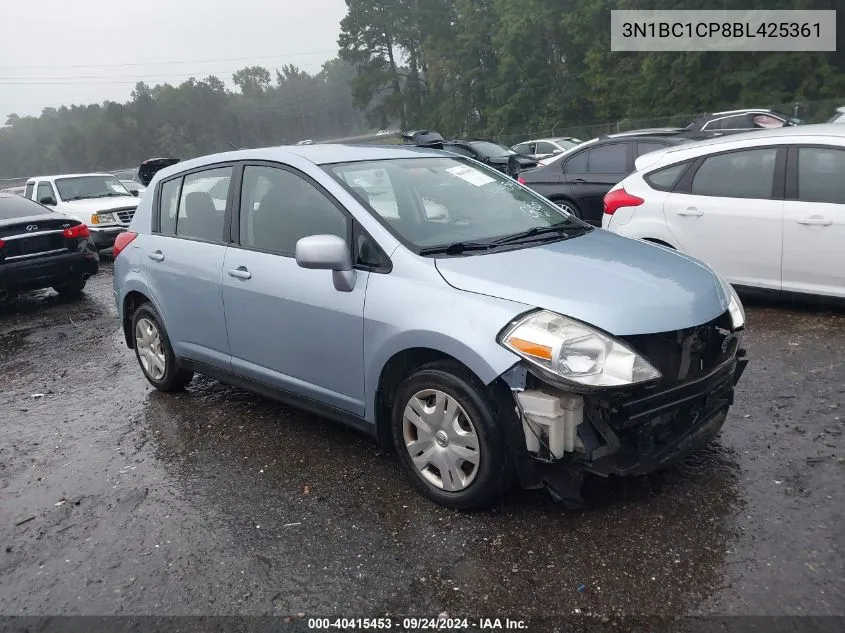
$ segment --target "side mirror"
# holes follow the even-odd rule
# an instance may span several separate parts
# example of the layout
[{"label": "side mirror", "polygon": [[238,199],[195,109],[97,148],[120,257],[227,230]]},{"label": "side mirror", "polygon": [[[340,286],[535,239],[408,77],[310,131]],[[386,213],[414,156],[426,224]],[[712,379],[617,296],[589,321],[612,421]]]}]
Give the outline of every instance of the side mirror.
[{"label": "side mirror", "polygon": [[331,270],[335,290],[349,292],[354,288],[356,277],[349,246],[345,240],[337,236],[331,235],[313,235],[299,239],[295,247],[295,258],[298,265],[303,268]]},{"label": "side mirror", "polygon": [[139,196],[139,191],[136,189],[131,189],[129,190],[132,196],[137,197]]},{"label": "side mirror", "polygon": [[562,150],[558,148],[555,148],[552,153],[554,154],[552,155],[557,155],[563,152],[562,151]]},{"label": "side mirror", "polygon": [[39,199],[39,203],[43,205],[55,206],[57,203],[55,199],[51,196],[43,196]]}]

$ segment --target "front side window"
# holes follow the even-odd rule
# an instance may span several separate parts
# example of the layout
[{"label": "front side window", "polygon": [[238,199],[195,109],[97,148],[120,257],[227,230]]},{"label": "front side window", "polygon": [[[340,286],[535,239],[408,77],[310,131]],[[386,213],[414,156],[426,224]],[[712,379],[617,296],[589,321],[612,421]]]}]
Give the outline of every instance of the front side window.
[{"label": "front side window", "polygon": [[90,176],[79,176],[55,179],[55,183],[62,201],[69,201],[83,199],[129,196],[131,195],[122,183],[115,177],[106,175],[101,176],[94,175]]},{"label": "front side window", "polygon": [[800,147],[798,151],[798,197],[800,201],[845,204],[845,150],[825,147]]},{"label": "front side window", "polygon": [[386,175],[386,189],[378,195],[368,195],[366,201],[370,210],[410,247],[417,250],[463,244],[459,250],[483,247],[498,238],[508,238],[533,229],[531,237],[551,227],[571,231],[573,235],[589,229],[579,220],[495,170],[480,166],[458,157],[428,157],[396,160],[370,161],[329,165],[324,169],[355,192],[357,183],[376,170]]},{"label": "front side window", "polygon": [[48,182],[39,182],[37,189],[37,195],[36,199],[39,203],[46,198],[54,201],[56,200],[52,185]]},{"label": "front side window", "polygon": [[[347,239],[348,218],[319,190],[307,180],[294,173],[281,169],[263,166],[247,166],[244,171],[240,208],[240,245],[281,254],[294,255],[297,240],[313,235],[329,234]],[[363,177],[374,179],[373,173]]]},{"label": "front side window", "polygon": [[665,149],[665,145],[657,143],[643,142],[639,142],[636,146],[637,150],[636,157],[638,157],[644,154],[660,150]]},{"label": "front side window", "polygon": [[742,198],[770,199],[772,195],[777,148],[766,148],[731,152],[710,156],[703,161],[693,177],[691,193],[699,195]]},{"label": "front side window", "polygon": [[444,150],[457,154],[468,157],[472,158],[476,158],[476,155],[468,148],[461,145],[445,145]]},{"label": "front side window", "polygon": [[538,142],[537,147],[536,154],[551,154],[555,152],[558,148],[548,142]]},{"label": "front side window", "polygon": [[219,241],[223,240],[224,218],[229,185],[231,180],[232,167],[223,167],[196,172],[186,175],[183,180],[177,213],[176,234],[180,236],[211,241]]},{"label": "front side window", "polygon": [[589,152],[589,173],[594,174],[623,174],[627,172],[627,156],[628,144],[622,143],[616,143],[593,148]]}]

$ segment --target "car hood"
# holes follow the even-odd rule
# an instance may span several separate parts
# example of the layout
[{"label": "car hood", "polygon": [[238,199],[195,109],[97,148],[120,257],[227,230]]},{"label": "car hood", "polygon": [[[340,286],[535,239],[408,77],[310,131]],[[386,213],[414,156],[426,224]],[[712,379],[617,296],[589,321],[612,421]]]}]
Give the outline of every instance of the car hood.
[{"label": "car hood", "polygon": [[94,213],[118,209],[130,209],[138,207],[139,199],[130,195],[125,196],[102,198],[82,199],[62,202],[61,209],[66,211]]},{"label": "car hood", "polygon": [[722,314],[727,308],[729,300],[720,280],[710,268],[695,259],[659,246],[619,236],[597,228],[584,236],[522,249],[481,255],[438,259],[435,265],[447,283],[458,289],[514,301],[550,310],[583,321],[614,335],[630,335],[673,331],[703,324]]}]

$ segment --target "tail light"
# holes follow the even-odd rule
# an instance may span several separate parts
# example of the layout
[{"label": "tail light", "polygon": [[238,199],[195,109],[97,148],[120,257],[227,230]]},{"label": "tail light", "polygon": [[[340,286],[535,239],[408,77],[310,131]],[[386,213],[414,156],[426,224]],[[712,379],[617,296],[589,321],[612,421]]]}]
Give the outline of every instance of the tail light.
[{"label": "tail light", "polygon": [[644,203],[644,199],[626,192],[624,188],[611,191],[605,195],[603,203],[604,210],[604,214],[613,215],[619,208],[626,207],[635,207]]},{"label": "tail light", "polygon": [[70,239],[86,238],[90,236],[90,232],[86,224],[78,224],[64,229],[63,234],[65,238]]},{"label": "tail light", "polygon": [[0,240],[0,249],[4,248],[5,246],[5,241],[1,239]]},{"label": "tail light", "polygon": [[117,235],[112,250],[112,257],[115,258],[136,238],[138,234],[134,232],[127,231]]},{"label": "tail light", "polygon": [[518,183],[524,185],[526,184],[526,180],[521,176],[520,175],[517,179]]}]

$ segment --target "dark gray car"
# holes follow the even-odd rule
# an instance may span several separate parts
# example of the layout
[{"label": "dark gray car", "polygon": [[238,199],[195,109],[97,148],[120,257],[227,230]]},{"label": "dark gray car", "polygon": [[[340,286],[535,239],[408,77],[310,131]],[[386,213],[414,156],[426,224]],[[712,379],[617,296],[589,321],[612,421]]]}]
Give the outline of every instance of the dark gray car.
[{"label": "dark gray car", "polygon": [[520,173],[519,181],[583,220],[595,226],[601,226],[604,196],[611,188],[634,170],[634,160],[640,155],[682,143],[689,140],[679,132],[655,133],[625,133],[610,135],[589,141],[535,169],[526,170]]}]

